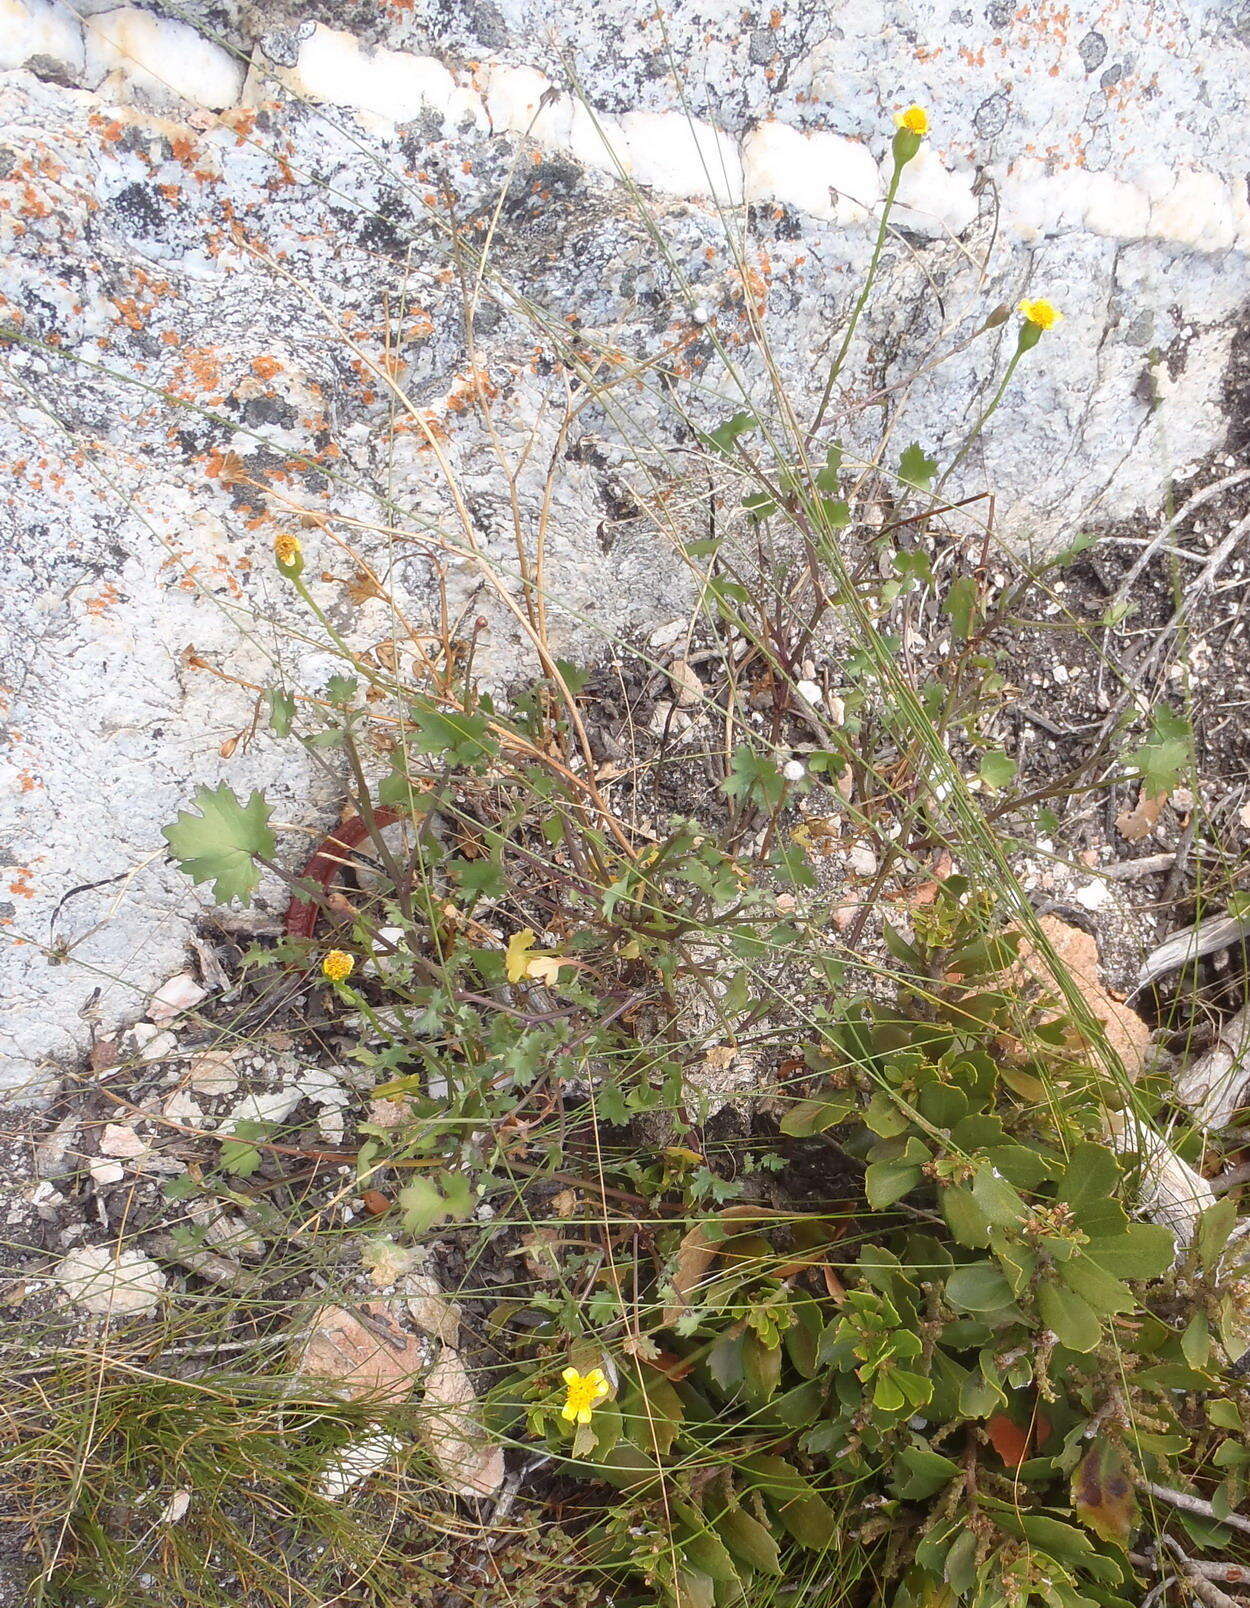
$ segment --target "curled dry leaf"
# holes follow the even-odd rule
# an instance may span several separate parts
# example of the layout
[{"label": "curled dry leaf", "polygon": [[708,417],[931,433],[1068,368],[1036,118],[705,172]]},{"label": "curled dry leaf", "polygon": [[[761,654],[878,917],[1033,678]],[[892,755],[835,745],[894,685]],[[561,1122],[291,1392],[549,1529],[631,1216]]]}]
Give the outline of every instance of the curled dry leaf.
[{"label": "curled dry leaf", "polygon": [[781,1215],[761,1206],[744,1203],[726,1208],[712,1218],[695,1223],[686,1233],[679,1245],[672,1278],[673,1298],[665,1308],[664,1325],[672,1325],[692,1303],[690,1298],[707,1273],[716,1257],[724,1250],[726,1238],[731,1229],[722,1231],[712,1225],[730,1225],[735,1221],[754,1222]]},{"label": "curled dry leaf", "polygon": [[390,1288],[404,1275],[420,1264],[420,1254],[408,1247],[399,1246],[390,1236],[379,1236],[364,1241],[361,1246],[361,1259],[374,1285],[381,1289]]},{"label": "curled dry leaf", "polygon": [[706,690],[700,678],[686,659],[677,659],[670,668],[669,677],[679,706],[687,708],[695,706],[703,700]]},{"label": "curled dry leaf", "polygon": [[1142,787],[1136,804],[1132,809],[1120,812],[1115,819],[1115,826],[1120,835],[1130,842],[1138,842],[1150,834],[1156,826],[1162,809],[1168,798],[1168,793],[1150,794]]},{"label": "curled dry leaf", "polygon": [[393,1404],[406,1401],[426,1358],[426,1347],[418,1337],[403,1329],[383,1304],[370,1302],[360,1310],[367,1323],[347,1309],[331,1305],[319,1310],[298,1361],[297,1373],[323,1379],[347,1399]]},{"label": "curled dry leaf", "polygon": [[457,1352],[445,1346],[425,1382],[421,1433],[436,1464],[453,1494],[466,1497],[493,1495],[503,1482],[505,1471],[503,1448],[490,1442],[480,1416],[474,1386]]}]

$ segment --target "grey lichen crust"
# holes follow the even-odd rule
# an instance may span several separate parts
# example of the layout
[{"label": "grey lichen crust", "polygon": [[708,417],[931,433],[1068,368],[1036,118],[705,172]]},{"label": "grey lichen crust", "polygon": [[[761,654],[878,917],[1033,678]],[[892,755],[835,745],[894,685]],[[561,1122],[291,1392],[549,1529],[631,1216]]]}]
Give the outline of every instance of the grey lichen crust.
[{"label": "grey lichen crust", "polygon": [[[555,40],[533,6],[470,4],[393,13],[371,6],[89,8],[84,21],[38,0],[12,0],[1,48],[0,162],[4,230],[1,455],[13,468],[0,495],[5,713],[0,908],[6,927],[0,1088],[47,1078],[84,1043],[92,1009],[105,1021],[137,1012],[149,988],[178,967],[196,903],[165,862],[160,830],[200,782],[265,787],[280,821],[304,828],[327,817],[337,783],[296,749],[267,737],[259,688],[320,689],[336,664],[309,636],[269,558],[274,533],[300,521],[315,595],[357,648],[392,638],[392,611],[364,585],[339,543],[356,545],[418,625],[433,617],[437,556],[453,613],[484,616],[481,667],[501,682],[531,666],[514,621],[483,590],[482,561],[516,574],[508,486],[475,399],[487,393],[530,537],[540,526],[553,462],[545,573],[556,647],[574,655],[674,616],[688,600],[688,578],[663,527],[638,516],[630,478],[671,485],[687,427],[646,362],[665,353],[695,419],[711,424],[742,401],[713,335],[755,395],[766,389],[752,320],[760,315],[797,415],[813,412],[830,343],[868,258],[892,109],[924,100],[935,123],[849,370],[869,389],[904,379],[903,360],[1024,293],[1049,295],[1068,318],[1025,370],[961,475],[963,495],[992,488],[1005,538],[1050,545],[1085,523],[1159,505],[1171,470],[1217,449],[1227,426],[1220,389],[1248,276],[1244,183],[1246,44],[1186,4],[1122,4],[1094,29],[1046,5],[976,8],[883,3],[837,19],[806,5],[744,25],[737,8],[570,5]],[[899,436],[951,456],[1006,356],[991,339],[901,392]],[[542,330],[579,333],[615,386],[605,401],[579,393]],[[467,333],[465,276],[489,236],[490,271]],[[452,467],[482,559],[468,554],[439,456]],[[675,521],[703,517],[688,488],[666,505]],[[1209,51],[1201,96],[1190,61]],[[855,447],[851,415],[833,425]]]}]

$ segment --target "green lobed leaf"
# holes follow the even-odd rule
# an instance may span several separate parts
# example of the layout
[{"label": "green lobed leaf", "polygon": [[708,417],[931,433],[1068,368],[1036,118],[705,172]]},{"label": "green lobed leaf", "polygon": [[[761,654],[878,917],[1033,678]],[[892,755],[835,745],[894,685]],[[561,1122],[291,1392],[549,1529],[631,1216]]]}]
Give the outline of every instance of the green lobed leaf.
[{"label": "green lobed leaf", "polygon": [[277,844],[269,825],[271,810],[260,793],[254,791],[246,804],[241,803],[228,783],[222,783],[216,790],[203,786],[197,788],[193,802],[199,814],[183,811],[162,832],[179,867],[197,884],[212,881],[215,902],[226,905],[236,898],[246,907],[260,881],[260,871],[255,858],[273,859]]},{"label": "green lobed leaf", "polygon": [[918,443],[912,443],[901,454],[898,466],[898,476],[901,481],[917,489],[924,490],[929,486],[937,472],[938,465],[936,460],[927,456]]}]

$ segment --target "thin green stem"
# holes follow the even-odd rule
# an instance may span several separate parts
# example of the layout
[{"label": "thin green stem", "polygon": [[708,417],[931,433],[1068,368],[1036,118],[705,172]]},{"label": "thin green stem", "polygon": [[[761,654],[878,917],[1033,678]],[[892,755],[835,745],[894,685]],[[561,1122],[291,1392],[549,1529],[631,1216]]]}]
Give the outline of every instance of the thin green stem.
[{"label": "thin green stem", "polygon": [[991,400],[979,416],[965,438],[954,458],[933,486],[935,495],[962,461],[1002,399],[1023,353],[1023,349],[1018,345]]},{"label": "thin green stem", "polygon": [[824,387],[816,415],[809,432],[809,437],[814,436],[823,421],[836,382],[846,358],[858,324],[871,291],[887,233],[889,216],[895,200],[904,164],[896,159],[885,198],[875,245],[866,276]]}]

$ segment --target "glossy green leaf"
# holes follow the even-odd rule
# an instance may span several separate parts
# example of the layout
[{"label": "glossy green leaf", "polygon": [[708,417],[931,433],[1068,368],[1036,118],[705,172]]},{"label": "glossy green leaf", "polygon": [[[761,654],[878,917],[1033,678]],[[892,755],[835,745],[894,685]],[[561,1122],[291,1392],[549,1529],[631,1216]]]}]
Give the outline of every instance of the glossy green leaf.
[{"label": "glossy green leaf", "polygon": [[767,1529],[743,1509],[739,1507],[727,1510],[714,1521],[714,1528],[730,1553],[755,1569],[767,1574],[780,1575],[782,1571],[777,1543]]},{"label": "glossy green leaf", "polygon": [[1011,1289],[999,1268],[990,1262],[979,1262],[955,1269],[947,1281],[946,1295],[950,1304],[960,1310],[974,1312],[991,1312],[1011,1304],[1013,1297]]},{"label": "glossy green leaf", "polygon": [[1102,1326],[1097,1316],[1085,1300],[1063,1284],[1053,1279],[1043,1282],[1038,1291],[1038,1308],[1043,1320],[1063,1345],[1072,1350],[1083,1352],[1091,1351],[1098,1343],[1102,1333]]}]

